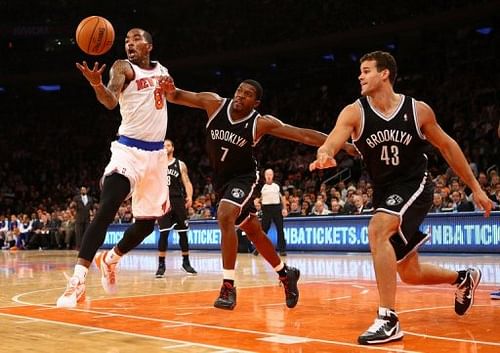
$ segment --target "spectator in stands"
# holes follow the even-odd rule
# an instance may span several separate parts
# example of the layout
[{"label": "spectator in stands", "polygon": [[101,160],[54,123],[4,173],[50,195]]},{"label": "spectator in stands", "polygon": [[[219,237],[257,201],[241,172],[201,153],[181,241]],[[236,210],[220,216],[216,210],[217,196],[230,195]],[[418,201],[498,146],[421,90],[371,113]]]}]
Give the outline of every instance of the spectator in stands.
[{"label": "spectator in stands", "polygon": [[364,212],[368,212],[368,213],[373,211],[372,199],[368,194],[368,192],[364,191],[366,192],[362,192],[361,197],[362,195],[363,204],[363,208]]},{"label": "spectator in stands", "polygon": [[63,211],[61,225],[59,231],[60,237],[58,241],[59,249],[63,249],[64,248],[68,250],[72,248],[72,244],[74,244],[76,239],[75,230],[75,220],[70,210],[65,210],[67,211]]},{"label": "spectator in stands", "polygon": [[356,192],[357,191],[355,186],[352,185],[347,188],[347,192],[344,205],[343,204],[344,213],[347,214],[355,214],[356,210],[356,206],[354,204],[354,196]]},{"label": "spectator in stands", "polygon": [[203,208],[200,219],[205,219],[205,220],[209,219],[213,219],[214,217],[214,215],[212,213],[210,208],[206,207],[204,208]]},{"label": "spectator in stands", "polygon": [[50,245],[50,236],[48,216],[47,212],[40,210],[39,209],[38,214],[39,219],[34,220],[33,225],[33,233],[31,238],[27,246],[28,249],[35,249],[39,248],[44,250],[49,249]]},{"label": "spectator in stands", "polygon": [[256,197],[254,200],[254,205],[256,209],[256,214],[259,220],[262,220],[263,213],[262,206],[261,198]]},{"label": "spectator in stands", "polygon": [[492,168],[489,172],[488,174],[489,176],[489,188],[488,186],[489,194],[490,198],[494,197],[495,194],[497,189],[497,185],[500,183],[500,179],[499,177],[496,169]]},{"label": "spectator in stands", "polygon": [[190,220],[198,219],[198,216],[195,211],[193,207],[192,206],[187,209],[187,218]]},{"label": "spectator in stands", "polygon": [[324,207],[324,203],[322,200],[318,200],[315,204],[313,209],[311,213],[312,216],[319,216],[328,215],[331,213]]},{"label": "spectator in stands", "polygon": [[308,216],[311,212],[311,207],[309,202],[304,200],[301,205],[301,216]]},{"label": "spectator in stands", "polygon": [[495,187],[495,194],[490,197],[493,201],[494,203],[495,201],[496,206],[495,210],[499,210],[500,208],[500,183],[497,183]]},{"label": "spectator in stands", "polygon": [[337,197],[333,197],[331,200],[330,205],[330,213],[333,215],[340,215],[344,214],[342,205]]},{"label": "spectator in stands", "polygon": [[8,229],[6,233],[6,240],[4,246],[5,249],[11,249],[13,250],[18,249],[17,244],[21,243],[20,242],[20,222],[15,214],[12,214],[8,223]]},{"label": "spectator in stands", "polygon": [[20,230],[20,233],[19,242],[16,246],[21,249],[25,248],[28,243],[30,239],[33,227],[33,222],[29,217],[27,214],[23,214],[22,219],[19,226]]},{"label": "spectator in stands", "polygon": [[452,208],[453,212],[471,212],[475,210],[474,206],[471,202],[467,201],[461,191],[453,191],[451,195],[452,204]]},{"label": "spectator in stands", "polygon": [[353,195],[353,203],[354,207],[352,215],[370,214],[373,210],[374,209],[366,209],[364,203],[362,195],[358,193],[357,193]]},{"label": "spectator in stands", "polygon": [[434,192],[433,197],[433,202],[431,207],[429,211],[429,213],[437,213],[450,211],[452,210],[448,208],[444,205],[442,196],[440,192]]},{"label": "spectator in stands", "polygon": [[298,200],[292,200],[290,204],[290,209],[288,213],[288,217],[297,217],[301,215],[301,209]]},{"label": "spectator in stands", "polygon": [[480,185],[483,190],[487,190],[489,185],[488,178],[487,174],[483,171],[480,171],[477,179]]},{"label": "spectator in stands", "polygon": [[341,200],[345,201],[347,196],[347,189],[345,186],[344,180],[343,182],[342,180],[337,183],[336,188],[340,194],[340,200]]},{"label": "spectator in stands", "polygon": [[8,221],[6,218],[4,214],[0,214],[0,248],[3,248],[5,245],[7,237],[8,225]]}]

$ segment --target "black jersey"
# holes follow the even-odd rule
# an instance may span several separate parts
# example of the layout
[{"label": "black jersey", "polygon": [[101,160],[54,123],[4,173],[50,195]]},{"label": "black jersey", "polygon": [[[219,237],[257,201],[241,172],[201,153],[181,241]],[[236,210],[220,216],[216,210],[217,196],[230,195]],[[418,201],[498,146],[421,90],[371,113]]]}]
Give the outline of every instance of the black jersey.
[{"label": "black jersey", "polygon": [[401,95],[401,103],[390,117],[386,117],[374,109],[366,97],[361,98],[356,102],[360,105],[362,112],[361,117],[360,136],[353,142],[361,154],[370,175],[375,185],[385,185],[391,183],[423,178],[427,168],[427,157],[424,152],[429,146],[418,126],[416,115],[416,104],[414,99],[408,96]]},{"label": "black jersey", "polygon": [[220,109],[210,118],[206,126],[207,130],[206,144],[211,166],[215,173],[215,185],[219,187],[234,177],[248,174],[257,173],[257,163],[253,154],[253,148],[257,141],[255,141],[256,124],[259,113],[254,110],[246,117],[238,121],[233,121],[229,112],[232,100],[226,98]]},{"label": "black jersey", "polygon": [[169,187],[169,197],[185,197],[185,193],[184,186],[182,182],[181,174],[180,161],[175,157],[168,165],[168,175],[167,184]]}]

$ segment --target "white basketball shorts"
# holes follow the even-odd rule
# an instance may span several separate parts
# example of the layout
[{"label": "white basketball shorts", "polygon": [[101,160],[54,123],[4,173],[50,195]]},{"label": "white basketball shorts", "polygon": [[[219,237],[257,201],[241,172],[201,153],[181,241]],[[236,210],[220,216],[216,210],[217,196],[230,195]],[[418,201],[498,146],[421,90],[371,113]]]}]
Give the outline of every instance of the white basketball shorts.
[{"label": "white basketball shorts", "polygon": [[127,198],[132,197],[132,211],[135,219],[161,217],[169,210],[170,206],[167,183],[168,171],[168,163],[165,149],[150,151],[142,150],[135,147],[130,147],[115,141],[113,141],[110,148],[112,154],[111,159],[105,169],[101,182],[103,182],[105,177],[114,173],[118,173],[128,178],[130,182],[131,190]]}]

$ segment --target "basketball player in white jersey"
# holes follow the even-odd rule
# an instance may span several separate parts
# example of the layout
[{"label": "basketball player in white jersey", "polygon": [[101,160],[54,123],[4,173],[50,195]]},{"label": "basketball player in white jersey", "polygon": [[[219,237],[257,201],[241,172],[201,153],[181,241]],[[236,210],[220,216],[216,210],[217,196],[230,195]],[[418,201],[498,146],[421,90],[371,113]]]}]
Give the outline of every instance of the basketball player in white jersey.
[{"label": "basketball player in white jersey", "polygon": [[[99,208],[94,219],[84,234],[73,276],[68,281],[67,288],[57,301],[57,306],[71,308],[85,300],[85,280],[90,266],[94,258],[102,276],[101,281],[105,292],[111,294],[116,292],[115,268],[120,258],[143,241],[153,230],[156,219],[165,214],[169,207],[167,179],[167,157],[162,143],[166,133],[168,116],[165,96],[159,87],[160,78],[168,75],[167,69],[157,62],[151,61],[150,53],[153,48],[151,35],[143,29],[135,28],[128,31],[125,41],[126,60],[116,60],[110,70],[110,78],[107,86],[102,83],[102,75],[106,66],[96,62],[92,68],[88,67],[86,62],[75,64],[95,91],[98,101],[110,110],[119,105],[122,119],[118,132],[119,139],[111,143],[111,159],[105,170],[101,181],[102,187]],[[136,222],[127,229],[122,239],[112,250],[95,254],[104,241],[107,228],[112,221],[121,203],[129,197],[133,198],[132,209]]]}]

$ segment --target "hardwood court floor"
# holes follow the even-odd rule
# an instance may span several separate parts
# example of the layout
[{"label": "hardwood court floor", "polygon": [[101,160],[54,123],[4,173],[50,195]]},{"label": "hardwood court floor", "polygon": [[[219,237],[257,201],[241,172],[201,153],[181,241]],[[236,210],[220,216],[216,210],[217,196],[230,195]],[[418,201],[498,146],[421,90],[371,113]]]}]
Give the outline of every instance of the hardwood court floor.
[{"label": "hardwood court floor", "polygon": [[399,342],[376,346],[361,346],[356,344],[357,336],[373,322],[378,298],[369,254],[312,253],[288,255],[288,263],[301,269],[300,302],[294,310],[284,306],[284,294],[275,274],[259,255],[240,254],[237,273],[238,304],[233,312],[215,309],[212,304],[218,294],[221,277],[219,252],[191,252],[191,263],[199,272],[198,276],[188,276],[180,270],[180,252],[169,252],[167,259],[167,278],[157,280],[153,276],[157,265],[155,251],[135,251],[123,258],[118,276],[120,288],[119,295],[112,297],[104,295],[96,268],[92,266],[87,283],[87,302],[74,310],[56,309],[54,303],[63,290],[66,282],[63,271],[71,275],[76,253],[68,251],[0,252],[0,352],[97,352],[101,353],[152,352],[225,352],[285,352],[289,353],[346,352],[448,352],[452,353],[500,352],[500,334],[498,327],[500,316],[500,301],[489,300],[489,291],[500,287],[500,256],[424,256],[425,261],[456,269],[477,265],[483,271],[483,279],[476,295],[474,308],[462,318],[455,315],[453,307],[454,288],[450,286],[409,286],[401,284],[398,290],[398,311],[405,337]]}]

